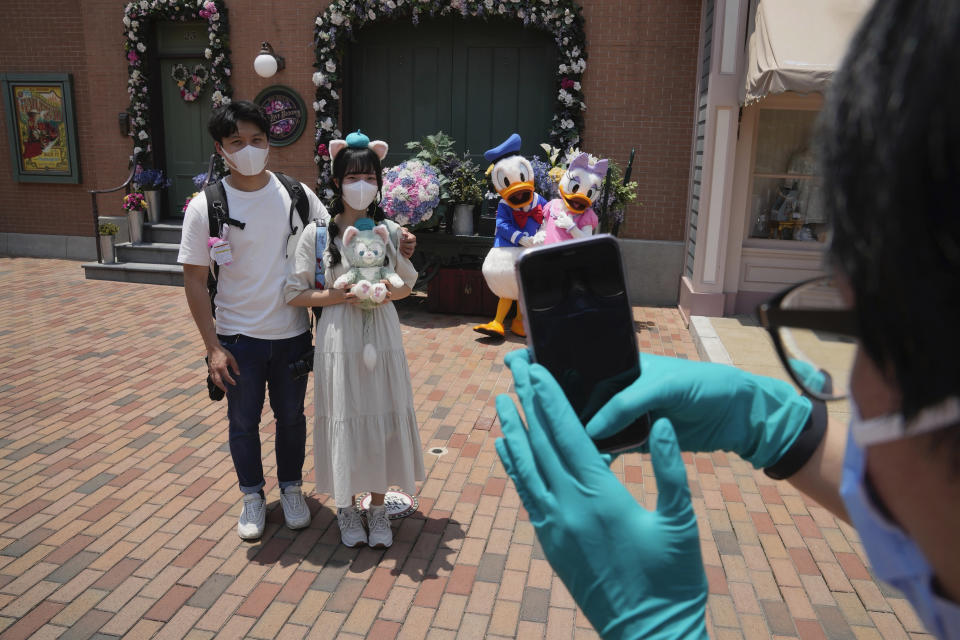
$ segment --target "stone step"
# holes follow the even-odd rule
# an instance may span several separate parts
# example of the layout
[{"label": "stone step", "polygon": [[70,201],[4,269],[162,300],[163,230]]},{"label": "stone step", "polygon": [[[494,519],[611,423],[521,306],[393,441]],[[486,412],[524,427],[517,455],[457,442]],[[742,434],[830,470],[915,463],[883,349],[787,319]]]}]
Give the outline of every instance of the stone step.
[{"label": "stone step", "polygon": [[174,219],[166,219],[156,223],[144,222],[144,238],[156,243],[164,243],[179,244],[181,238],[182,224],[182,220]]},{"label": "stone step", "polygon": [[176,265],[179,249],[179,244],[154,242],[146,242],[142,243],[120,243],[116,245],[116,255],[118,262],[129,263],[148,263],[160,265]]},{"label": "stone step", "polygon": [[125,262],[106,264],[93,262],[82,264],[87,279],[116,281],[135,283],[179,286],[183,285],[182,267],[177,264],[160,264]]}]

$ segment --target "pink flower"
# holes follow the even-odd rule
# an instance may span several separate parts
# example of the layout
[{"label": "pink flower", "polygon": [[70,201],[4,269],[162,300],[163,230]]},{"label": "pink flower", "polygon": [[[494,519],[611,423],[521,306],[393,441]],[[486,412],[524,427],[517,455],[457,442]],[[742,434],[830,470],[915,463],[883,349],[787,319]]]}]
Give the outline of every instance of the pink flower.
[{"label": "pink flower", "polygon": [[561,81],[561,88],[568,90],[574,88],[575,82],[568,78],[563,78]]},{"label": "pink flower", "polygon": [[319,144],[317,148],[317,154],[321,157],[328,157],[328,150],[326,145],[324,144]]},{"label": "pink flower", "polygon": [[127,56],[128,60],[131,64],[136,63],[139,59],[135,51],[132,50],[128,52]]}]

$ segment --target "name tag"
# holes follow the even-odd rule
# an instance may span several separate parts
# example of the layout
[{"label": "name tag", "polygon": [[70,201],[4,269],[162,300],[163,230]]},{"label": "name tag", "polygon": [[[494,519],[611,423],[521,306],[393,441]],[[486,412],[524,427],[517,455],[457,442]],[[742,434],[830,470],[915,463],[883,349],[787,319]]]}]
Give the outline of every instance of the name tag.
[{"label": "name tag", "polygon": [[232,254],[230,244],[227,240],[219,239],[215,239],[215,241],[211,246],[210,251],[211,259],[214,260],[217,265],[224,266],[232,263]]}]

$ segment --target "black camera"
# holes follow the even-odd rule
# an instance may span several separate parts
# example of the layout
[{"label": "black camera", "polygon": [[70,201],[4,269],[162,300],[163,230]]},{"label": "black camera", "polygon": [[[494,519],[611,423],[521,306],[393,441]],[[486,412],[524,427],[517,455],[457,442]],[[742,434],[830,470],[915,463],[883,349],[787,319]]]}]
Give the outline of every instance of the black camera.
[{"label": "black camera", "polygon": [[[225,391],[215,384],[212,380],[211,376],[208,374],[206,381],[209,399],[213,401],[221,401],[225,396]],[[209,361],[207,357],[205,357],[205,361],[209,366]]]},{"label": "black camera", "polygon": [[314,348],[311,347],[308,351],[304,352],[297,360],[289,364],[288,366],[295,380],[308,376],[313,369],[314,353]]}]

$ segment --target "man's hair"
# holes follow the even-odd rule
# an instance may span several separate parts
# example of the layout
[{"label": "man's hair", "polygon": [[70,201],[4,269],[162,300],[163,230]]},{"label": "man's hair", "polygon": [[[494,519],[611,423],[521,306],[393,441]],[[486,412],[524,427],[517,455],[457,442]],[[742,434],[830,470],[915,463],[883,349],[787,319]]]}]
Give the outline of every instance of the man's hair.
[{"label": "man's hair", "polygon": [[217,142],[222,143],[223,139],[236,133],[238,129],[238,122],[243,121],[252,123],[261,131],[266,134],[269,130],[269,121],[261,108],[251,101],[233,101],[212,112],[208,122],[208,130],[212,138]]},{"label": "man's hair", "polygon": [[854,36],[841,70],[835,77],[822,115],[819,144],[825,199],[833,218],[834,234],[830,253],[834,264],[849,280],[854,292],[862,346],[882,371],[890,372],[901,392],[903,414],[910,419],[921,409],[960,391],[960,337],[955,329],[960,308],[960,81],[960,3],[953,0],[896,0],[877,2]]}]

